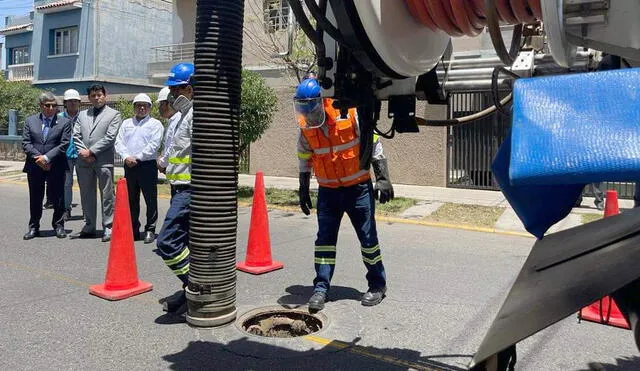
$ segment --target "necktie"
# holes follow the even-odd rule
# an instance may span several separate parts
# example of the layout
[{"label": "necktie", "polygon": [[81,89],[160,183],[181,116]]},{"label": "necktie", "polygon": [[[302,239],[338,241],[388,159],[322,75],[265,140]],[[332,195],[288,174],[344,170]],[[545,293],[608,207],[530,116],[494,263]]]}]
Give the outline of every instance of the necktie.
[{"label": "necktie", "polygon": [[42,132],[44,140],[45,139],[46,139],[50,126],[50,119],[46,118],[45,118],[44,122],[44,126]]}]

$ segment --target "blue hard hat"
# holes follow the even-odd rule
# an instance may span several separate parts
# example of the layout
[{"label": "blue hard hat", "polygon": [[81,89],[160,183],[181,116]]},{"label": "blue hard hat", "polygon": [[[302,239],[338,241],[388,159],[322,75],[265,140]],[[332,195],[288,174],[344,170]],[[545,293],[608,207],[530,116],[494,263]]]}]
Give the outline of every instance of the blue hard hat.
[{"label": "blue hard hat", "polygon": [[165,85],[169,86],[173,86],[190,84],[191,77],[193,76],[195,69],[194,65],[191,63],[182,62],[184,63],[179,63],[173,66],[170,71],[169,76],[165,84]]},{"label": "blue hard hat", "polygon": [[294,104],[296,111],[303,114],[307,114],[316,109],[321,105],[321,88],[316,79],[312,78],[304,79],[298,86],[294,98]]},{"label": "blue hard hat", "polygon": [[321,93],[321,88],[316,79],[312,78],[307,78],[300,83],[296,89],[296,93],[295,94],[294,99],[309,99],[316,98],[320,97]]}]

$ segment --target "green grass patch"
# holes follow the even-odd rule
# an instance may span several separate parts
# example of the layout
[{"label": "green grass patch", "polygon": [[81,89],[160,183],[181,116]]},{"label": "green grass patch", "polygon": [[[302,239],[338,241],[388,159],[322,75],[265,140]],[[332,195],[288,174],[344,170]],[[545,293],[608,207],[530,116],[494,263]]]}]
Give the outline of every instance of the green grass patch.
[{"label": "green grass patch", "polygon": [[581,215],[581,220],[583,224],[586,224],[594,221],[599,220],[603,218],[603,216],[602,214],[590,213],[586,213]]},{"label": "green grass patch", "polygon": [[492,228],[504,211],[505,209],[501,207],[495,207],[475,205],[469,205],[450,203],[445,203],[431,215],[424,218],[426,220],[444,223],[451,223],[474,226]]},{"label": "green grass patch", "polygon": [[409,198],[397,197],[392,200],[384,204],[376,203],[376,214],[380,215],[389,216],[396,216],[402,213],[409,208],[417,204],[417,200]]}]

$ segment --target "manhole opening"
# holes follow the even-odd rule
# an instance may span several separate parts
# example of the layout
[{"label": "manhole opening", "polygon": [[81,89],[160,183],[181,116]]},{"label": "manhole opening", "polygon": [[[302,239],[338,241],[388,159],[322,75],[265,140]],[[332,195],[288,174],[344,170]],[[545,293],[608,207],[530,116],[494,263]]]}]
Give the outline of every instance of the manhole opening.
[{"label": "manhole opening", "polygon": [[310,314],[298,311],[276,310],[256,314],[243,321],[241,325],[242,329],[250,334],[267,337],[286,338],[298,337],[308,335],[320,331],[323,326],[322,320]]}]

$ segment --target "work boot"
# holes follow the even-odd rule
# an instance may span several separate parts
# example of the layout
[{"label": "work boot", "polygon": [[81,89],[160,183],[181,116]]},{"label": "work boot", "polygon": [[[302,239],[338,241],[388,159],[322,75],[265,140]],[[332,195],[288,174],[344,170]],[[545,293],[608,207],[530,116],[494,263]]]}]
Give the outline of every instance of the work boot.
[{"label": "work boot", "polygon": [[311,297],[308,302],[308,306],[310,311],[318,311],[323,310],[326,299],[326,292],[316,291]]},{"label": "work boot", "polygon": [[187,306],[186,307],[187,302],[185,290],[182,290],[177,292],[172,295],[159,300],[159,302],[163,307],[163,311],[174,314],[180,314],[186,312]]},{"label": "work boot", "polygon": [[364,306],[374,306],[378,304],[382,301],[385,296],[386,291],[386,287],[375,289],[369,289],[369,291],[362,296],[361,303]]},{"label": "work boot", "polygon": [[146,231],[145,233],[144,242],[145,244],[149,244],[153,242],[155,238],[155,233],[152,231]]},{"label": "work boot", "polygon": [[53,204],[50,200],[46,200],[43,206],[43,209],[53,209]]}]

